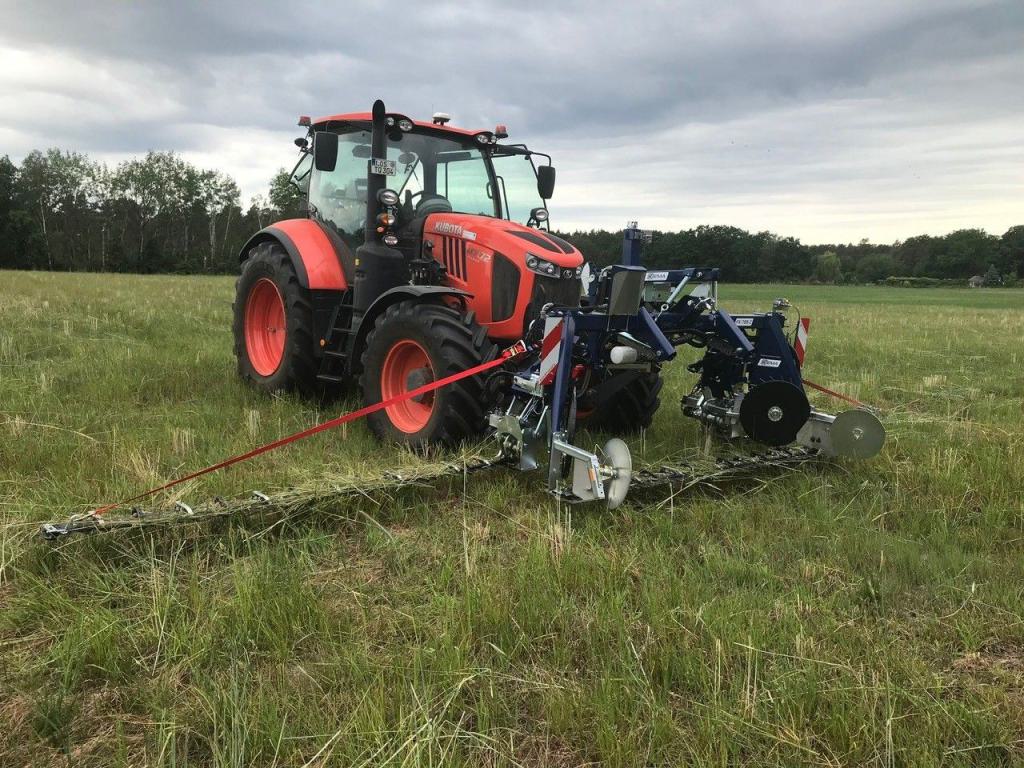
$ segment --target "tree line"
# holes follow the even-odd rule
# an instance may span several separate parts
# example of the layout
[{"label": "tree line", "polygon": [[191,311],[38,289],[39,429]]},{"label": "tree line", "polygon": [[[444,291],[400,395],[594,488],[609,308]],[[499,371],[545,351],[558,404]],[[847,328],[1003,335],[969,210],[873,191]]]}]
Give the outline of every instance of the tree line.
[{"label": "tree line", "polygon": [[[829,244],[807,245],[792,237],[782,237],[770,232],[753,233],[736,227],[705,225],[677,232],[653,232],[651,241],[644,246],[643,264],[650,269],[663,269],[681,265],[718,266],[728,282],[809,281],[827,283],[870,283],[898,277],[914,280],[949,280],[964,281],[976,275],[987,279],[988,284],[1010,284],[1024,277],[1024,225],[1011,227],[999,237],[978,229],[964,229],[942,236],[921,235],[891,244],[874,244],[864,240],[856,244]],[[591,261],[603,265],[619,261],[622,249],[622,232],[598,230],[565,234]]]},{"label": "tree line", "polygon": [[198,168],[172,152],[156,152],[109,167],[80,153],[54,149],[30,152],[18,167],[7,157],[0,157],[0,268],[153,273],[221,273],[237,271],[238,252],[248,237],[294,205],[294,197],[286,188],[287,172],[280,171],[269,191],[280,196],[277,210],[269,195],[258,196],[243,211],[237,182],[222,172]]},{"label": "tree line", "polygon": [[[109,167],[81,153],[52,149],[32,152],[18,166],[7,157],[0,157],[0,268],[155,273],[232,273],[237,271],[238,252],[252,233],[281,217],[298,215],[298,199],[283,168],[271,178],[266,195],[258,195],[243,209],[236,181],[220,171],[199,168],[172,152],[156,152]],[[959,230],[944,236],[922,235],[891,244],[802,244],[797,238],[716,225],[671,232],[656,232],[644,249],[644,263],[649,269],[686,265],[719,266],[729,282],[802,281],[837,282],[877,282],[893,276],[964,280],[978,274],[1005,281],[1024,278],[1024,226],[1013,226],[999,237],[978,229]],[[597,265],[613,263],[621,256],[622,231],[593,230],[561,233]]]}]

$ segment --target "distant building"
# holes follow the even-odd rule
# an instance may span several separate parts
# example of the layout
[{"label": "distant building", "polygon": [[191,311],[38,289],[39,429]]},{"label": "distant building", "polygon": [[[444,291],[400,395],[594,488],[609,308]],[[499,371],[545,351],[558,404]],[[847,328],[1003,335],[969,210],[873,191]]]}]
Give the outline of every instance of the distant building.
[{"label": "distant building", "polygon": [[996,286],[1003,286],[1003,280],[1001,275],[994,265],[990,265],[989,269],[984,276],[984,285],[989,287]]},{"label": "distant building", "polygon": [[971,288],[976,288],[983,287],[986,282],[984,277],[980,275],[976,275],[971,277],[968,281],[968,286]]}]

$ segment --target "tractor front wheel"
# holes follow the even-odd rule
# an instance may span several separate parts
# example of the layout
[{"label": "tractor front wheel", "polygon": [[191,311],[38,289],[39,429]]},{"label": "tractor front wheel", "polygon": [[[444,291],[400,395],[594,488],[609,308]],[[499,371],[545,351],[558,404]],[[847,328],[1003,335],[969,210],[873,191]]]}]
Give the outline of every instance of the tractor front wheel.
[{"label": "tractor front wheel", "polygon": [[[434,381],[469,369],[495,357],[497,349],[487,338],[485,329],[476,323],[472,312],[462,313],[443,304],[405,301],[387,307],[368,336],[362,359],[361,387],[366,405],[385,401]],[[416,448],[434,444],[451,444],[476,437],[484,430],[487,407],[482,377],[470,377],[418,397],[395,403],[367,417],[370,428],[382,440],[404,443]]]},{"label": "tractor front wheel", "polygon": [[312,315],[309,292],[301,287],[290,259],[282,247],[276,243],[264,242],[254,247],[243,264],[241,274],[237,281],[233,324],[234,344],[239,376],[266,391],[292,390],[310,394],[317,390],[316,374],[318,369],[314,354]]},{"label": "tractor front wheel", "polygon": [[650,427],[654,416],[660,406],[660,393],[664,383],[659,369],[648,373],[623,372],[610,376],[599,385],[595,396],[586,416],[587,425],[618,434],[628,434]]}]

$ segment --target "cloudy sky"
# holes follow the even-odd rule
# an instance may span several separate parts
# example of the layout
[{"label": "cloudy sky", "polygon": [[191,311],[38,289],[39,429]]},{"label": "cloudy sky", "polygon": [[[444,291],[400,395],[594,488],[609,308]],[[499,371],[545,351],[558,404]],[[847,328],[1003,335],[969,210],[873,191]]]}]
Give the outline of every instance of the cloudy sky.
[{"label": "cloudy sky", "polygon": [[222,168],[237,179],[245,197],[262,192],[273,171],[295,161],[296,116],[365,109],[380,96],[391,109],[424,119],[436,110],[449,111],[457,124],[485,129],[504,121],[515,139],[555,155],[559,181],[551,212],[558,228],[617,227],[630,218],[649,228],[681,228],[716,222],[795,235],[808,242],[883,241],[977,225],[997,234],[1024,221],[1024,1],[872,0],[811,3],[800,0],[736,0],[732,2],[458,2],[321,3],[195,2],[0,2],[0,152],[18,160],[31,149],[58,146],[114,162],[150,149],[173,149],[202,166]]}]

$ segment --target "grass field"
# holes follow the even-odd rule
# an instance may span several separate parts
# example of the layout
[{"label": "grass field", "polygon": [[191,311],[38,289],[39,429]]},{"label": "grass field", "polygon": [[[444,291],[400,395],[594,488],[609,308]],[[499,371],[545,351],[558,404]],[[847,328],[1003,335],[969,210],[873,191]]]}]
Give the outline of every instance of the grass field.
[{"label": "grass field", "polygon": [[[5,273],[0,279],[0,766],[43,765],[815,765],[1003,765],[1024,763],[1024,351],[1024,292],[724,285],[723,305],[734,310],[763,308],[785,294],[812,318],[807,377],[883,407],[890,439],[881,457],[860,464],[818,464],[772,479],[666,498],[648,494],[613,512],[595,507],[560,509],[541,491],[542,477],[503,472],[384,499],[365,499],[268,527],[240,521],[191,530],[81,538],[53,548],[33,538],[38,524],[118,498],[345,410],[351,401],[323,410],[288,397],[268,398],[245,389],[234,377],[229,321],[233,284],[230,279]],[[413,460],[373,443],[363,425],[352,425],[207,478],[188,490],[189,499],[264,491]],[[677,408],[691,376],[675,364],[654,427],[631,445],[648,462],[700,447],[700,434]]]}]

